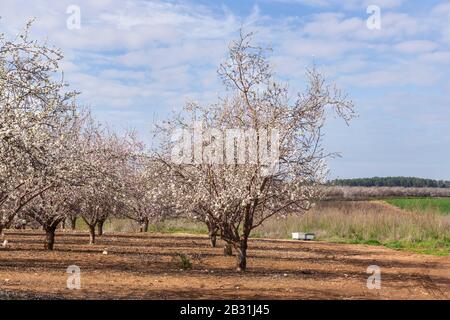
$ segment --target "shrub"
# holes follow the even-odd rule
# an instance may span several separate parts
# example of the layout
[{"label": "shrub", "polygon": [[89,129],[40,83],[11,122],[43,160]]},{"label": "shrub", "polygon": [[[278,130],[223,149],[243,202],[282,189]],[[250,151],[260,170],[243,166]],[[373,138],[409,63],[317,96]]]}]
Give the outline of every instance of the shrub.
[{"label": "shrub", "polygon": [[187,270],[192,269],[192,264],[189,258],[186,254],[182,253],[176,253],[176,257],[178,257],[179,261],[178,261],[180,266],[183,270]]}]

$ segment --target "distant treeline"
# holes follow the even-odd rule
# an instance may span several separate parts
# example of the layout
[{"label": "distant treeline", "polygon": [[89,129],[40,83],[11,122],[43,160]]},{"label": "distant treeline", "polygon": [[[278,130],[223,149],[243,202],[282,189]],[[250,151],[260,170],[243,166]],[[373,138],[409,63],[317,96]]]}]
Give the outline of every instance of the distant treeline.
[{"label": "distant treeline", "polygon": [[399,187],[422,188],[450,188],[450,181],[427,179],[420,178],[414,177],[374,177],[372,178],[366,178],[344,179],[337,179],[333,180],[328,183],[329,185],[338,186],[346,186],[379,187]]}]

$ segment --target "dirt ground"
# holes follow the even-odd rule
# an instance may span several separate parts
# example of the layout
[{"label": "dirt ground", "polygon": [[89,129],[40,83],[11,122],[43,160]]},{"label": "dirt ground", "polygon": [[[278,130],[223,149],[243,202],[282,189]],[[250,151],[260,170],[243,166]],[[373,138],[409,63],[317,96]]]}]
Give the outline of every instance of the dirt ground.
[{"label": "dirt ground", "polygon": [[[223,256],[220,242],[217,248],[209,247],[207,238],[202,236],[157,234],[107,234],[98,238],[98,243],[92,246],[88,245],[88,234],[62,231],[57,234],[54,252],[43,251],[43,234],[36,231],[7,231],[5,238],[9,240],[8,248],[0,248],[0,298],[68,299],[450,299],[450,257],[439,257],[409,253],[373,246],[259,239],[251,240],[249,245],[248,270],[244,275],[234,272],[235,258]],[[78,265],[81,270],[81,290],[69,290],[66,285],[69,274],[65,272],[69,265]],[[381,288],[369,290],[366,285],[369,275],[365,272],[369,265],[378,265],[381,271]],[[181,270],[176,253],[188,254],[193,265],[193,270]]]}]

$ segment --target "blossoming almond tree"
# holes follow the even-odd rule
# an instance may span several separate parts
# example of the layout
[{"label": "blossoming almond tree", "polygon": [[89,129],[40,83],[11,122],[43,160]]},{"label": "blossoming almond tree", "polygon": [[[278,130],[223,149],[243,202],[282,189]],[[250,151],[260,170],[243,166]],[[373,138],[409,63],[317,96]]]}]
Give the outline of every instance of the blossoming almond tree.
[{"label": "blossoming almond tree", "polygon": [[25,214],[41,225],[45,232],[44,250],[53,250],[55,241],[55,233],[58,226],[66,217],[67,212],[70,210],[69,204],[72,198],[72,191],[66,187],[56,186],[46,190],[46,192],[41,193],[31,201],[29,205],[24,210]]},{"label": "blossoming almond tree", "polygon": [[[276,81],[266,57],[266,50],[252,45],[252,35],[241,34],[240,38],[230,44],[229,59],[220,66],[219,73],[229,93],[213,106],[202,107],[192,104],[160,128],[166,137],[173,137],[171,141],[165,140],[159,152],[159,160],[172,170],[177,189],[175,198],[190,216],[200,216],[203,221],[210,221],[219,228],[221,238],[233,246],[236,252],[238,271],[245,271],[247,264],[247,242],[252,230],[274,215],[284,216],[291,213],[300,213],[309,209],[319,193],[318,184],[322,182],[327,171],[324,160],[330,155],[321,147],[322,129],[328,114],[327,109],[333,110],[337,116],[349,121],[354,115],[353,104],[340,91],[329,85],[315,68],[307,70],[308,84],[306,91],[291,101],[286,86]],[[187,145],[183,152],[182,161],[175,161],[168,154],[175,149],[178,154],[180,145]],[[176,133],[180,128],[193,133],[192,142]],[[277,154],[276,158],[266,162],[268,154]],[[201,133],[200,138],[194,136],[196,131]],[[193,148],[193,154],[184,154]]]},{"label": "blossoming almond tree", "polygon": [[137,157],[142,144],[136,138],[133,132],[120,136],[113,132],[102,129],[100,125],[96,124],[94,120],[90,118],[83,134],[83,145],[85,150],[83,153],[83,161],[92,173],[90,176],[85,179],[83,185],[77,190],[78,204],[78,210],[80,215],[89,228],[90,236],[90,244],[95,244],[95,228],[98,227],[98,234],[102,236],[103,230],[103,224],[110,215],[117,215],[119,209],[123,209],[122,195],[125,186],[124,175],[128,167],[133,165],[133,161]]},{"label": "blossoming almond tree", "polygon": [[24,30],[12,41],[7,40],[4,35],[0,33],[0,231],[9,225],[16,215],[31,201],[53,186],[62,176],[62,172],[58,171],[62,164],[57,155],[67,140],[64,136],[65,128],[73,121],[76,107],[72,101],[76,93],[65,90],[66,84],[62,81],[55,81],[54,76],[59,71],[58,63],[63,57],[58,50],[47,47],[29,39],[28,34],[31,24],[30,22]]},{"label": "blossoming almond tree", "polygon": [[147,154],[142,154],[142,156],[136,159],[132,166],[128,166],[127,172],[122,177],[124,184],[124,192],[122,193],[124,206],[122,216],[133,220],[139,223],[141,232],[148,232],[149,221],[162,221],[168,218],[172,218],[176,217],[180,214],[180,210],[176,206],[176,202],[172,199],[174,185],[172,181],[170,170]]},{"label": "blossoming almond tree", "polygon": [[74,195],[74,190],[82,186],[91,173],[82,158],[83,151],[80,147],[80,134],[85,118],[80,112],[71,117],[72,122],[59,127],[52,126],[52,138],[48,140],[46,144],[48,154],[42,175],[35,179],[47,187],[44,191],[30,201],[23,209],[23,213],[28,217],[40,224],[46,233],[44,248],[48,250],[53,250],[55,239],[55,232],[58,225],[65,220],[68,214],[76,203],[76,198]]}]

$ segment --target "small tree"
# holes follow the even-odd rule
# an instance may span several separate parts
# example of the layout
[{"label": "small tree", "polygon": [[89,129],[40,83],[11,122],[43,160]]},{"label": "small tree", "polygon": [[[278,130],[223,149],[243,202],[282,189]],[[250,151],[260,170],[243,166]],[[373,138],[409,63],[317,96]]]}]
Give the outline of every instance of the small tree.
[{"label": "small tree", "polygon": [[135,152],[140,144],[135,138],[134,134],[129,133],[122,137],[110,131],[102,129],[91,117],[85,127],[83,133],[83,145],[85,149],[83,153],[83,160],[85,164],[89,169],[91,173],[78,191],[79,205],[79,211],[80,215],[89,228],[90,236],[90,244],[95,244],[95,229],[98,228],[98,234],[103,235],[103,224],[109,216],[117,214],[118,208],[124,205],[121,201],[121,194],[124,188],[123,174],[136,156]]},{"label": "small tree", "polygon": [[44,249],[49,250],[53,250],[55,241],[55,233],[58,226],[66,217],[66,215],[69,209],[69,202],[71,197],[71,193],[68,189],[56,188],[47,189],[46,193],[41,193],[38,197],[34,198],[31,204],[25,209],[25,213],[30,217],[31,217],[42,226],[46,234],[44,244]]},{"label": "small tree", "polygon": [[85,190],[91,188],[87,187],[84,187],[85,191],[90,194],[83,193],[82,198],[82,203],[81,216],[84,221],[89,229],[89,236],[90,234],[89,244],[95,244],[96,236],[96,227],[99,228],[98,233],[100,236],[103,234],[102,225],[109,215],[115,212],[116,205],[114,197],[107,194],[107,189],[100,186],[98,186],[91,190]]},{"label": "small tree", "polygon": [[76,230],[76,223],[79,216],[79,212],[78,208],[72,207],[68,211],[66,220],[68,220],[70,224],[70,229],[72,230]]},{"label": "small tree", "polygon": [[[274,215],[285,216],[290,213],[300,213],[308,210],[318,195],[318,186],[324,179],[326,168],[324,160],[329,156],[321,147],[322,131],[326,116],[328,106],[347,122],[353,115],[353,104],[335,88],[328,85],[318,71],[314,68],[307,70],[308,87],[304,93],[298,95],[296,100],[291,103],[286,86],[275,81],[271,68],[266,58],[264,49],[251,45],[251,34],[242,36],[230,46],[229,59],[220,66],[219,74],[230,93],[213,106],[203,107],[193,104],[188,105],[185,111],[177,115],[161,128],[166,137],[172,137],[172,141],[164,140],[158,159],[172,170],[177,193],[175,198],[189,215],[207,217],[209,222],[218,227],[222,239],[233,246],[236,252],[238,271],[245,271],[247,264],[247,242],[252,230]],[[187,132],[193,132],[192,136],[179,135],[180,128]],[[172,150],[172,158],[168,155]]]},{"label": "small tree", "polygon": [[143,154],[132,163],[132,165],[128,166],[126,172],[122,175],[123,187],[122,197],[123,197],[124,208],[122,215],[139,223],[140,227],[140,232],[148,232],[149,221],[161,221],[170,217],[175,217],[177,213],[172,196],[171,188],[173,188],[169,170],[159,162]]}]

